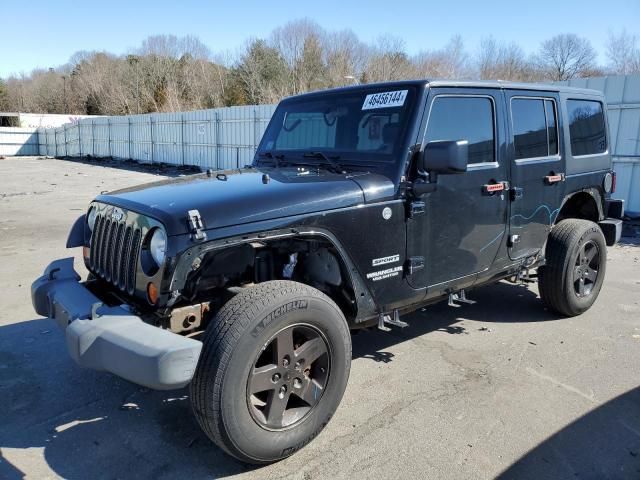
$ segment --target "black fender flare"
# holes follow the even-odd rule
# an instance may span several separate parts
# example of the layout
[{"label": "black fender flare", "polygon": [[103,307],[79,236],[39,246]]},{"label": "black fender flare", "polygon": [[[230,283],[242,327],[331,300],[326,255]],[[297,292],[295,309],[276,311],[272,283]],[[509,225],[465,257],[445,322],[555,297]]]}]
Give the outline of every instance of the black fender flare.
[{"label": "black fender flare", "polygon": [[598,214],[598,220],[601,220],[605,218],[605,216],[603,208],[604,198],[601,192],[596,188],[591,187],[571,192],[566,195],[561,203],[558,213],[554,221],[554,225],[557,221],[563,209],[570,200],[574,197],[579,194],[586,194],[590,195],[595,202]]},{"label": "black fender flare", "polygon": [[195,245],[183,252],[178,258],[169,283],[170,297],[167,303],[167,307],[171,307],[180,297],[180,292],[184,287],[189,273],[200,265],[206,254],[212,251],[254,242],[260,242],[290,238],[321,237],[328,241],[333,245],[347,269],[354,292],[357,309],[356,323],[374,317],[377,313],[377,307],[372,295],[355,265],[338,239],[333,233],[325,229],[312,228],[284,229],[260,232],[249,235],[243,235],[213,240]]},{"label": "black fender flare", "polygon": [[83,214],[75,221],[68,235],[66,243],[66,248],[71,248],[78,247],[86,245],[86,214]]}]

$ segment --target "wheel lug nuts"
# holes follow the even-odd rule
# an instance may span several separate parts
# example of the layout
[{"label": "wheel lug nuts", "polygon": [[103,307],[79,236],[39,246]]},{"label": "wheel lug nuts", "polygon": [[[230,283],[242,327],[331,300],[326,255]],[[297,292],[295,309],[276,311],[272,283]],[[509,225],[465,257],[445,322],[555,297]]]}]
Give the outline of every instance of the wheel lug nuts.
[{"label": "wheel lug nuts", "polygon": [[283,398],[287,391],[287,389],[286,385],[284,385],[280,387],[279,392],[279,397],[282,398]]},{"label": "wheel lug nuts", "polygon": [[279,373],[275,373],[272,378],[272,382],[275,383],[276,383],[280,380],[281,376]]},{"label": "wheel lug nuts", "polygon": [[288,367],[290,363],[289,357],[287,356],[285,356],[282,361],[282,363],[284,367]]},{"label": "wheel lug nuts", "polygon": [[293,383],[294,388],[298,388],[298,389],[302,387],[302,381],[298,378],[294,378]]}]

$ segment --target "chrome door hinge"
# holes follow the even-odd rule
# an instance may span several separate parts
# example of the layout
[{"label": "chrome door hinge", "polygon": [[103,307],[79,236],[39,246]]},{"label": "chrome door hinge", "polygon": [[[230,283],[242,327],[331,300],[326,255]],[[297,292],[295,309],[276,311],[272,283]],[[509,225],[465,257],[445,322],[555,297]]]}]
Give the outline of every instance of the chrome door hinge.
[{"label": "chrome door hinge", "polygon": [[417,271],[423,269],[425,266],[425,261],[424,257],[420,256],[414,256],[407,259],[405,270],[406,268],[407,275],[412,275]]},{"label": "chrome door hinge", "polygon": [[409,205],[409,218],[413,218],[419,215],[424,214],[426,209],[426,205],[424,201],[412,201]]},{"label": "chrome door hinge", "polygon": [[524,193],[524,192],[522,187],[512,187],[509,191],[511,201],[515,201],[519,200],[523,197]]}]

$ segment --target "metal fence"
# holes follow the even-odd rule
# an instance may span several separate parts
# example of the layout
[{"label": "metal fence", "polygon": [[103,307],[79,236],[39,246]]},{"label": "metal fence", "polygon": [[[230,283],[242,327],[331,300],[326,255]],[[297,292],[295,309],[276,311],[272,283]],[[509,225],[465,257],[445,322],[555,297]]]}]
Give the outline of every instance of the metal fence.
[{"label": "metal fence", "polygon": [[147,163],[164,163],[178,165],[192,165],[204,168],[224,169],[242,166],[252,161],[253,155],[275,108],[273,105],[222,108],[182,113],[151,114],[80,119],[78,123],[50,129],[39,129],[39,154],[51,156],[72,156],[111,157],[117,159],[129,159]]},{"label": "metal fence", "polygon": [[38,155],[39,150],[37,129],[28,128],[0,127],[0,156],[27,155]]}]

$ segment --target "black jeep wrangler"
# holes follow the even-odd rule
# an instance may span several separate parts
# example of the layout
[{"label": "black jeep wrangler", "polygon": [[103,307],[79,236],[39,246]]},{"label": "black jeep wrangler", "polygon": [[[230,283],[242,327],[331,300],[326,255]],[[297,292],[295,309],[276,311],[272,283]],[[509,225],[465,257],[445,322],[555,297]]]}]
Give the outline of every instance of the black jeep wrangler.
[{"label": "black jeep wrangler", "polygon": [[276,109],[250,166],[231,171],[215,171],[99,195],[72,228],[66,247],[82,247],[89,278],[81,283],[70,258],[54,261],[31,287],[36,312],[55,319],[64,330],[70,354],[80,365],[109,372],[154,390],[189,387],[193,410],[205,433],[226,452],[246,462],[265,463],[284,458],[309,443],[330,421],[346,388],[351,358],[350,329],[404,327],[401,315],[442,299],[454,304],[469,302],[464,291],[499,280],[529,281],[537,277],[542,303],[562,316],[580,315],[595,302],[604,280],[607,250],[620,239],[623,202],[609,198],[616,185],[611,166],[605,100],[600,92],[553,86],[494,82],[408,81],[335,89],[284,99]]}]

